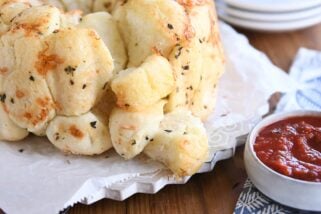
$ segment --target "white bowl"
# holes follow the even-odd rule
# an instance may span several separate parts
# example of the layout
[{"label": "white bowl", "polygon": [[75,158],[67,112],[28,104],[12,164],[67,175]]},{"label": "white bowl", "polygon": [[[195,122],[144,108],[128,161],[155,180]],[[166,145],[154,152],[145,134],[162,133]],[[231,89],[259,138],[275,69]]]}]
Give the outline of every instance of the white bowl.
[{"label": "white bowl", "polygon": [[311,111],[294,111],[296,112],[291,112],[271,115],[258,123],[249,136],[246,143],[244,155],[245,167],[249,177],[253,183],[263,194],[276,201],[287,206],[299,209],[313,211],[321,211],[321,183],[315,182],[304,181],[288,177],[273,170],[264,165],[262,161],[258,159],[254,150],[253,145],[258,134],[263,128],[271,124],[284,119],[295,116],[317,116],[321,117],[321,112]]}]

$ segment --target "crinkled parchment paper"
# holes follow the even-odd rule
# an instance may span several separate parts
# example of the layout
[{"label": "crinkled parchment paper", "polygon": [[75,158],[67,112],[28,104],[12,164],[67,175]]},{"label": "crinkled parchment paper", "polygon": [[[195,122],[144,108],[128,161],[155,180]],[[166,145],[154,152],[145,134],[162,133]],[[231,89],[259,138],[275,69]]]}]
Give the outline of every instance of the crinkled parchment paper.
[{"label": "crinkled parchment paper", "polygon": [[[165,167],[142,156],[126,162],[112,150],[98,157],[88,157],[66,156],[53,147],[45,138],[30,137],[22,142],[14,143],[0,142],[0,208],[10,214],[20,213],[47,214],[54,213],[87,198],[94,197],[101,194],[102,190],[110,188],[113,184],[126,181],[147,174],[152,174],[158,172]],[[245,37],[237,33],[228,25],[220,22],[220,27],[227,58],[227,68],[220,84],[217,109],[206,124],[206,127],[210,137],[210,143],[211,155],[216,150],[235,146],[221,138],[214,137],[223,129],[225,135],[236,137],[247,133],[253,124],[253,120],[259,119],[262,114],[266,113],[268,108],[267,101],[270,95],[277,91],[286,91],[292,88],[287,75],[271,64],[265,55],[252,48]]]}]

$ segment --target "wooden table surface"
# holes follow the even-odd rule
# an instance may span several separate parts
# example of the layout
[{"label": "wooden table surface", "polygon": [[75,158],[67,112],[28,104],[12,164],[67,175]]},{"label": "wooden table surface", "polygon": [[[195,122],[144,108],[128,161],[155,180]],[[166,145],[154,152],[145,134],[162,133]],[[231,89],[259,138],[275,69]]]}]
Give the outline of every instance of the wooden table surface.
[{"label": "wooden table surface", "polygon": [[[217,213],[222,214],[227,213],[229,214],[233,212],[238,196],[242,190],[242,186],[247,176],[244,168],[243,159],[243,147],[237,149],[235,157],[218,163],[212,172],[196,175],[185,185],[171,185],[166,187],[156,194],[152,195],[142,194],[137,194],[122,202],[114,201],[106,199],[89,206],[83,205],[77,205],[68,212],[71,214],[85,214],[89,213],[102,214],[113,213],[118,214],[143,214],[147,213],[156,214],[170,214],[183,213],[181,214],[207,213],[212,214]],[[321,50],[321,24],[307,29],[294,32],[284,33],[264,33],[252,32],[238,29],[238,31],[245,34],[249,39],[251,44],[268,55],[274,64],[275,64],[287,72],[299,47],[305,47],[313,49]]]}]

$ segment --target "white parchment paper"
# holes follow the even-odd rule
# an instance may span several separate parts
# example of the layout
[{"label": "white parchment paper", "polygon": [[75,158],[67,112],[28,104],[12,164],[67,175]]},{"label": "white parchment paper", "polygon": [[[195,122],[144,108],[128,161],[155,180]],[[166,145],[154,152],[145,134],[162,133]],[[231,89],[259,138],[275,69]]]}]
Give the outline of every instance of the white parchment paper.
[{"label": "white parchment paper", "polygon": [[[108,189],[114,184],[147,174],[152,174],[160,170],[163,166],[142,156],[126,162],[112,151],[97,157],[87,157],[67,156],[62,154],[57,150],[44,138],[30,137],[22,142],[16,143],[10,143],[0,142],[0,208],[10,214],[23,213],[44,214],[57,213],[63,209],[87,198],[93,198],[104,189]],[[245,37],[237,33],[228,25],[220,23],[222,37],[227,59],[227,69],[220,84],[217,108],[206,125],[210,138],[210,147],[212,154],[214,149],[223,149],[231,146],[223,139],[211,138],[212,134],[225,127],[232,127],[236,124],[242,124],[246,126],[249,122],[267,112],[268,107],[267,102],[270,95],[277,91],[285,92],[294,88],[287,75],[272,64],[265,55],[252,48]]]}]

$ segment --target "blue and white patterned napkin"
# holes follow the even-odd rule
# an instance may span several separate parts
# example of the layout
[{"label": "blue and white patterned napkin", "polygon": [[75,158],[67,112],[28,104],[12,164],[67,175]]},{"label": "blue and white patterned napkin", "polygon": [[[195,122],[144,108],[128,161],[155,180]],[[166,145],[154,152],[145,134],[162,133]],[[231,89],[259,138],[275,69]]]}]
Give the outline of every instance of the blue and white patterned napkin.
[{"label": "blue and white patterned napkin", "polygon": [[239,198],[235,209],[234,214],[313,214],[317,213],[315,212],[311,212],[300,210],[299,210],[284,206],[278,203],[273,201],[266,196],[261,193],[251,182],[249,179],[245,182],[243,191],[241,194]]},{"label": "blue and white patterned napkin", "polygon": [[314,110],[321,111],[321,52],[319,51],[312,50],[301,48],[298,53],[290,70],[290,76],[296,82],[296,86],[297,90],[291,92],[284,95],[280,101],[277,107],[278,112],[286,111],[303,109],[310,110]]},{"label": "blue and white patterned napkin", "polygon": [[[296,110],[303,109],[321,111],[321,52],[307,49],[301,48],[298,53],[290,70],[290,75],[296,83],[296,90],[283,95],[277,107],[277,112]],[[295,209],[284,206],[273,201],[264,195],[252,184],[250,180],[246,180],[243,191],[238,200],[234,213],[237,214],[251,214],[255,213],[266,214],[274,213],[281,214],[299,214],[316,213],[314,212],[309,212]]]}]

